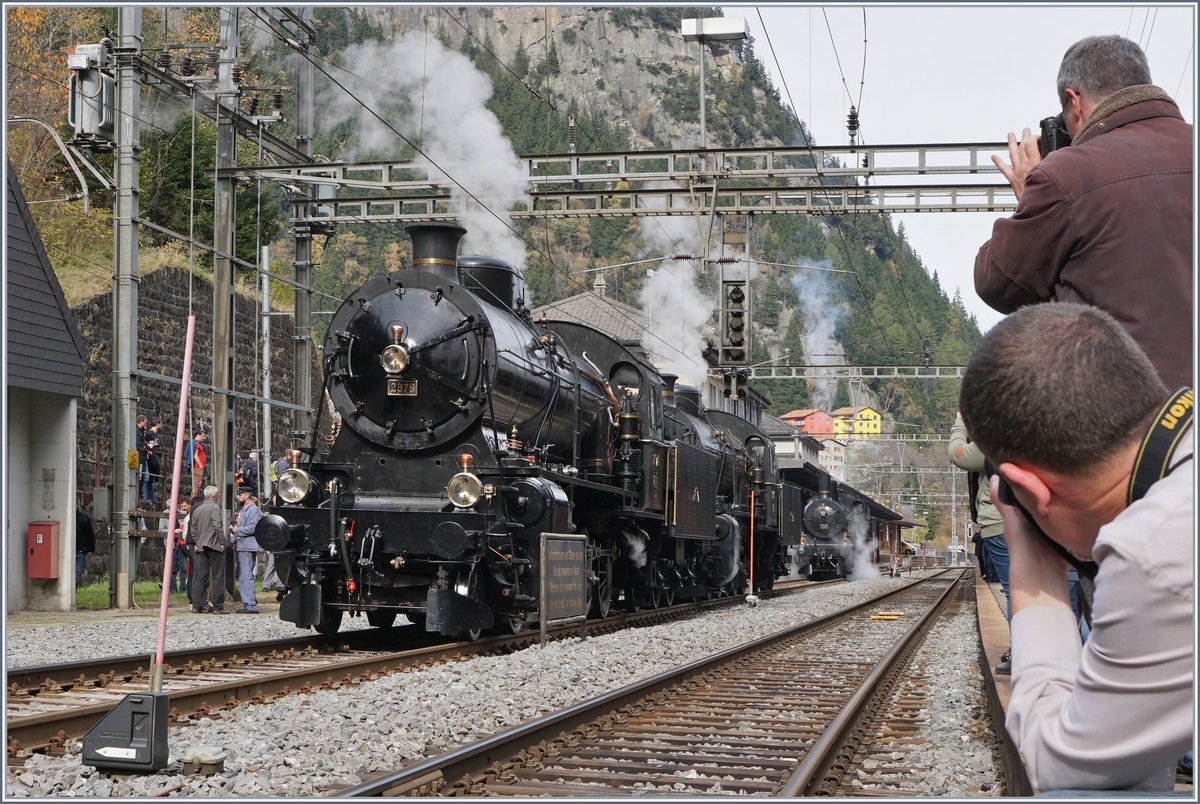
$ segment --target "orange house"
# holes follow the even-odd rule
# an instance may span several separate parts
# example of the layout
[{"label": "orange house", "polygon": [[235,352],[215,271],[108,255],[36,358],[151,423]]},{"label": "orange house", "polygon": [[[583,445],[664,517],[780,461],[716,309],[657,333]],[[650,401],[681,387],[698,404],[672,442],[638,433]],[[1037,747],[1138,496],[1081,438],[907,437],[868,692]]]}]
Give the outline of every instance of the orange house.
[{"label": "orange house", "polygon": [[830,413],[819,409],[797,409],[782,415],[780,419],[797,427],[808,435],[815,436],[834,436],[834,420]]}]

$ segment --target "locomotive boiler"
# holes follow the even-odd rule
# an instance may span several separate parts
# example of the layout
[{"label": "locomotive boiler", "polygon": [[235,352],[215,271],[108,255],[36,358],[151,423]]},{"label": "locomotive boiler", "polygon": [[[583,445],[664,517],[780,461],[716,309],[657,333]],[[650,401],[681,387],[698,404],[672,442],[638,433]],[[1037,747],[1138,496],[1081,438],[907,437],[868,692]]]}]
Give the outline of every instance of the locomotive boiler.
[{"label": "locomotive boiler", "polygon": [[781,478],[769,437],[753,424],[727,413],[703,409],[698,392],[657,371],[641,352],[583,323],[531,319],[520,269],[492,257],[456,254],[463,228],[445,223],[408,226],[413,243],[412,267],[369,279],[337,308],[324,342],[323,388],[341,420],[327,449],[311,447],[278,478],[278,499],[255,531],[260,545],[279,554],[288,568],[280,618],[333,634],[347,613],[386,628],[401,614],[430,631],[461,638],[476,638],[487,629],[517,630],[541,617],[541,579],[556,569],[542,566],[539,545],[543,533],[584,535],[584,592],[592,617],[606,617],[613,605],[634,608],[768,589],[782,572],[785,550],[801,543],[804,500],[813,493]]}]

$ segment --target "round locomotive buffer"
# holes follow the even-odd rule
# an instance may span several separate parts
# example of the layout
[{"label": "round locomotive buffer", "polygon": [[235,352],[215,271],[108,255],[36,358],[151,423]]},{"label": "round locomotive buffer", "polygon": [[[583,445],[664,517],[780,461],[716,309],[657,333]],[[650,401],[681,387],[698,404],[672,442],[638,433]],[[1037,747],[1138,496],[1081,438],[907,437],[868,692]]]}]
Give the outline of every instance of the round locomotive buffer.
[{"label": "round locomotive buffer", "polygon": [[257,542],[262,549],[273,552],[285,549],[288,545],[290,537],[290,527],[284,518],[275,514],[267,514],[260,519],[256,527],[254,535]]}]

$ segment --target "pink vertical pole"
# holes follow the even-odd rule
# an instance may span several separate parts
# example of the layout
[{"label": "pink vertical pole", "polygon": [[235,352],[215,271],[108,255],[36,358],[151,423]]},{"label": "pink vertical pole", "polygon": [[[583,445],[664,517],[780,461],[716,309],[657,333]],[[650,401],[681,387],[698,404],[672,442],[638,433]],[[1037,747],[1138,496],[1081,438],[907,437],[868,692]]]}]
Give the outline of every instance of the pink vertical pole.
[{"label": "pink vertical pole", "polygon": [[169,591],[172,572],[172,564],[182,466],[183,446],[186,435],[186,417],[190,387],[193,345],[196,320],[195,315],[188,315],[188,321],[174,453],[174,460],[168,526],[164,542],[165,557],[160,608],[160,617],[157,647],[151,675],[151,692],[162,692],[167,615],[169,607]]}]

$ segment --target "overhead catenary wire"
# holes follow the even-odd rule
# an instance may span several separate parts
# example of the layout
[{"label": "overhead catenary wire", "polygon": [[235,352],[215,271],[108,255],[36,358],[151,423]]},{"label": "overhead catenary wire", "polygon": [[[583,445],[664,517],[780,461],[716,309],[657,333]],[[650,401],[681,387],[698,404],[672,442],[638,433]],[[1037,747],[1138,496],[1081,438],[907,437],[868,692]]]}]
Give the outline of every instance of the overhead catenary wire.
[{"label": "overhead catenary wire", "polygon": [[[838,241],[847,265],[851,270],[854,280],[860,288],[863,296],[864,304],[880,336],[880,343],[881,349],[887,342],[887,337],[875,314],[861,277],[855,267],[848,244],[840,227],[832,227],[838,236]],[[783,77],[784,73],[778,59],[767,27],[760,10],[756,10],[778,74],[779,74],[784,85],[793,114],[799,121],[799,117]],[[826,183],[827,177],[817,165],[818,160],[810,139],[806,137],[805,146],[808,151],[813,162],[814,168],[817,172],[818,184],[822,186],[831,186]],[[843,87],[845,83],[843,74]]]},{"label": "overhead catenary wire", "polygon": [[1188,73],[1188,64],[1191,62],[1194,52],[1195,43],[1194,38],[1190,47],[1189,46],[1189,51],[1182,68],[1176,91],[1173,96],[1178,98],[1184,80]]},{"label": "overhead catenary wire", "polygon": [[[894,279],[898,288],[914,332],[927,340],[931,333],[923,332],[912,306],[902,274],[903,268],[899,246],[895,239],[885,212],[881,210],[872,210],[885,219],[883,229],[893,253],[896,257],[897,274]],[[865,72],[867,56],[866,12],[863,8],[863,34],[864,40],[863,71],[860,81],[859,111],[861,109],[862,89],[865,85]],[[866,145],[865,131],[859,126],[858,131],[860,144]],[[873,318],[874,314],[864,288],[864,299]],[[837,49],[830,29],[831,43],[836,55]],[[866,187],[872,187],[872,180],[869,175],[866,180]],[[765,33],[767,32],[766,26],[760,12],[759,16]],[[881,341],[881,347],[886,347],[887,341],[885,336]],[[846,86],[845,75],[841,74],[842,86]],[[782,70],[776,58],[776,67],[782,76]],[[847,251],[846,255],[848,263],[854,268]],[[860,279],[855,271],[855,277],[861,286]],[[841,71],[840,59],[836,60]],[[767,33],[768,45],[771,39]],[[829,24],[826,17],[827,29]],[[772,46],[772,56],[774,51]]]}]

